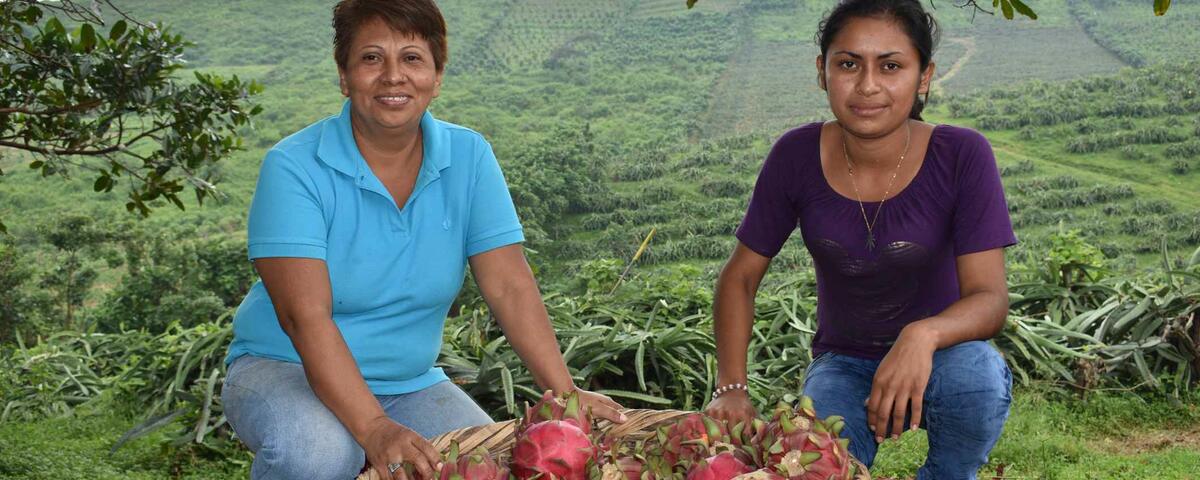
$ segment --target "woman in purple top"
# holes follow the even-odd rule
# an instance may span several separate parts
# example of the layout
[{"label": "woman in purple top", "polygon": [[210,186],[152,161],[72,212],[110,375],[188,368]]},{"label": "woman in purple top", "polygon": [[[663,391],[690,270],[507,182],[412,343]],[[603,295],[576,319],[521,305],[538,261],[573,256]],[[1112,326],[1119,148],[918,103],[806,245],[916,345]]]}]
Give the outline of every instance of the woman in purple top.
[{"label": "woman in purple top", "polygon": [[985,137],[967,128],[923,123],[920,114],[935,69],[930,55],[937,38],[936,24],[916,0],[843,0],[822,23],[817,71],[836,121],[809,124],[785,133],[774,145],[762,168],[746,214],[736,234],[740,242],[719,277],[714,308],[720,382],[707,413],[728,420],[743,420],[756,415],[745,388],[747,350],[753,317],[753,298],[770,262],[797,226],[814,262],[818,296],[818,327],[813,343],[813,361],[806,372],[804,393],[813,398],[819,416],[842,415],[852,454],[870,466],[879,443],[908,429],[927,428],[931,451],[917,478],[973,478],[998,438],[1009,410],[1011,377],[1003,358],[986,342],[1004,326],[1008,302],[1003,248],[1016,243],[993,154]]}]

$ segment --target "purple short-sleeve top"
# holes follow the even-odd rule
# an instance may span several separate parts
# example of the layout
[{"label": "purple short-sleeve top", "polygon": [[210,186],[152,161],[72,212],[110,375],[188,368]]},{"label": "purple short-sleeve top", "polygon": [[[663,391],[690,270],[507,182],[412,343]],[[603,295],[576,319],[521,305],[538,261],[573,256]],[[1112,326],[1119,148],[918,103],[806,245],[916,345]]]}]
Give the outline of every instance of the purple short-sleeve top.
[{"label": "purple short-sleeve top", "polygon": [[[935,126],[922,166],[909,185],[885,202],[873,227],[876,245],[869,251],[866,245],[867,233],[859,203],[834,191],[824,177],[820,157],[821,123],[812,123],[787,132],[774,144],[759,175],[747,212],[735,235],[741,243],[763,256],[774,257],[797,226],[815,267],[818,300],[817,311],[818,327],[813,343],[813,356],[828,351],[864,358],[882,359],[906,324],[940,313],[960,297],[956,266],[956,256],[1010,246],[1016,242],[994,155],[986,138],[972,129],[945,125]],[[862,202],[868,218],[874,218],[880,202]]]}]

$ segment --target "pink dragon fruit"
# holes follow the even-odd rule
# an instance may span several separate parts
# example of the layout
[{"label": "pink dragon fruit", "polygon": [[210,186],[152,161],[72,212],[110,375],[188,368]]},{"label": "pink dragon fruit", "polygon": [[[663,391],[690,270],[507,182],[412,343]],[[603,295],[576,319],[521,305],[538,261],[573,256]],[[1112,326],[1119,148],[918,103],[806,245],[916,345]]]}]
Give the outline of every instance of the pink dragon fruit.
[{"label": "pink dragon fruit", "polygon": [[527,428],[533,424],[551,420],[558,420],[573,423],[586,434],[592,434],[592,420],[590,412],[586,412],[580,406],[578,393],[574,391],[562,396],[556,397],[551,390],[546,390],[539,402],[527,408],[526,413],[518,428]]},{"label": "pink dragon fruit", "polygon": [[533,424],[519,431],[512,452],[511,472],[517,479],[526,480],[540,476],[545,480],[587,480],[589,465],[594,465],[598,455],[598,450],[588,435],[573,422],[560,420],[549,420]]},{"label": "pink dragon fruit", "polygon": [[787,479],[774,471],[767,469],[760,469],[752,472],[736,476],[732,480],[785,480]]},{"label": "pink dragon fruit", "polygon": [[713,454],[713,447],[719,444],[730,444],[729,435],[723,422],[718,422],[707,416],[699,413],[694,413],[686,416],[668,427],[660,428],[658,432],[658,440],[661,446],[663,460],[668,465],[674,466],[689,465],[701,459],[707,458]]},{"label": "pink dragon fruit", "polygon": [[753,468],[737,458],[732,452],[723,452],[700,461],[692,466],[687,473],[686,480],[731,480],[735,477],[752,472]]},{"label": "pink dragon fruit", "polygon": [[439,473],[439,480],[507,480],[509,473],[507,468],[501,466],[488,454],[487,450],[481,447],[470,454],[463,456],[459,456],[459,446],[457,442],[452,442],[449,453],[443,459],[443,467]]},{"label": "pink dragon fruit", "polygon": [[804,397],[797,409],[793,410],[785,405],[776,408],[772,419],[760,433],[758,440],[761,450],[762,465],[792,480],[824,479],[851,479],[854,473],[848,449],[848,439],[839,439],[838,435],[844,425],[844,419],[834,415],[823,421],[815,420],[815,413],[811,408],[811,399]]}]

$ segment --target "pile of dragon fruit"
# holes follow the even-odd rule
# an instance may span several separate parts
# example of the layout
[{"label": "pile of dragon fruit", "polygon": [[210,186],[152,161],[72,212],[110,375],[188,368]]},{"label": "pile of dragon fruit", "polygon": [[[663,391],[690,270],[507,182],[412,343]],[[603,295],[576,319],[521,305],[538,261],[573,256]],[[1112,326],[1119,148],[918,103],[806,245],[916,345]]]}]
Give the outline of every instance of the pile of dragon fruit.
[{"label": "pile of dragon fruit", "polygon": [[637,480],[850,480],[857,474],[848,451],[848,440],[837,437],[845,422],[837,415],[821,420],[817,418],[810,399],[804,398],[794,407],[782,404],[775,409],[769,421],[756,420],[749,424],[728,425],[699,413],[686,415],[674,423],[660,427],[649,439],[632,442],[601,436],[594,430],[590,414],[581,410],[574,394],[559,399],[547,392],[537,404],[530,407],[517,427],[511,458],[499,461],[481,449],[462,456],[454,444],[444,462],[439,480]]}]

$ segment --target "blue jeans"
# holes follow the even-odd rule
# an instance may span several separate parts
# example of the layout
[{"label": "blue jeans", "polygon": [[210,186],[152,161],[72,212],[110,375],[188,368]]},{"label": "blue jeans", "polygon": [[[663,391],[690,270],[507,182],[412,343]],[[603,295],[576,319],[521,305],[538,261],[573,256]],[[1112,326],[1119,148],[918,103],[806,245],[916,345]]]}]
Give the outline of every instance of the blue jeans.
[{"label": "blue jeans", "polygon": [[[221,396],[226,417],[239,438],[255,455],[251,470],[252,479],[328,479],[347,480],[355,477],[365,462],[365,452],[331,411],[317,398],[308,383],[301,365],[253,356],[242,356],[233,362],[228,371]],[[428,439],[454,429],[491,423],[492,419],[459,388],[449,382],[441,382],[420,391],[398,395],[375,395],[390,418]]]},{"label": "blue jeans", "polygon": [[[1002,357],[985,341],[969,341],[935,352],[929,381],[924,395],[921,425],[928,433],[929,449],[926,461],[916,474],[919,480],[975,479],[977,470],[988,461],[988,454],[999,438],[1008,415],[1011,398],[1011,373]],[[846,423],[841,435],[850,439],[850,452],[868,467],[872,465],[878,447],[868,426],[865,402],[870,394],[875,373],[881,362],[827,352],[818,356],[807,369],[803,391],[813,399],[816,412],[821,419],[831,415],[843,415]],[[910,419],[906,418],[903,425],[910,425]]]}]

